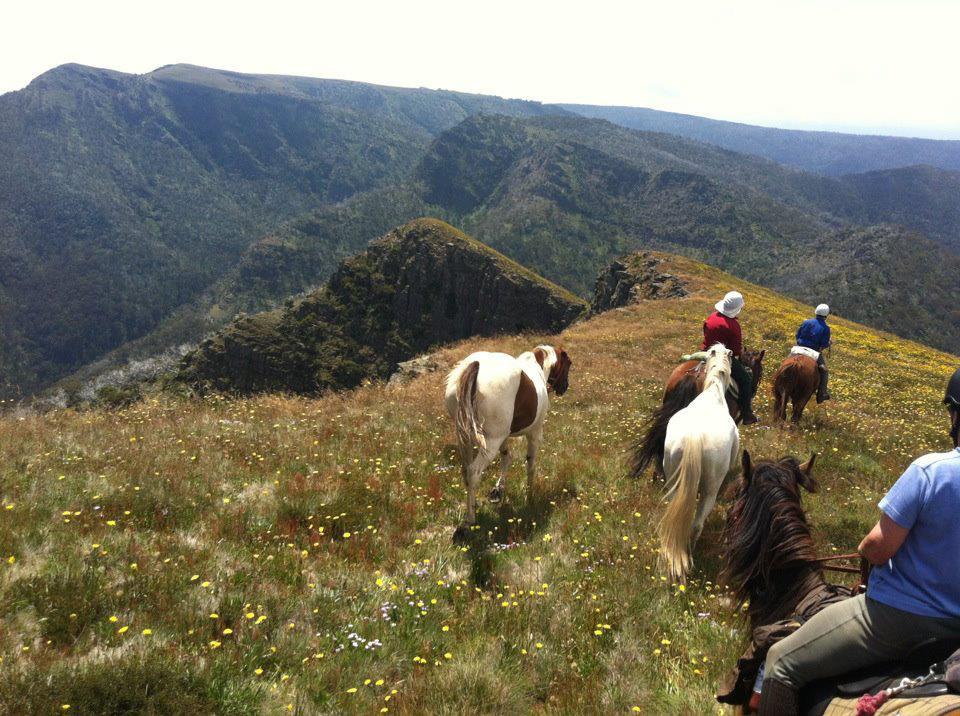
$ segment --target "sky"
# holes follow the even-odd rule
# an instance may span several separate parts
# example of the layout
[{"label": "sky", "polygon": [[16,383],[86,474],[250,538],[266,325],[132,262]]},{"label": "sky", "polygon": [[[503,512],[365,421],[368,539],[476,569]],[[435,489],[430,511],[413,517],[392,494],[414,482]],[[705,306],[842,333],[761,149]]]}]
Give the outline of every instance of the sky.
[{"label": "sky", "polygon": [[957,50],[960,4],[951,0],[670,0],[666,2],[583,0],[578,2],[527,0],[468,2],[461,0],[339,0],[335,2],[164,0],[4,2],[0,32],[0,93],[19,89],[50,68],[70,61],[139,74],[180,62],[245,72],[285,74],[356,80],[392,85],[449,89],[544,101],[639,106],[771,126],[960,139],[960,54]]}]

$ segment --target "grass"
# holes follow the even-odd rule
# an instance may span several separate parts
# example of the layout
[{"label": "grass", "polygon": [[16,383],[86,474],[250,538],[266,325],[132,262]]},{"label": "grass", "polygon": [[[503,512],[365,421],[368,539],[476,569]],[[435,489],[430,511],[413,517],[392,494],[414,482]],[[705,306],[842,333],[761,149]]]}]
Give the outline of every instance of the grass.
[{"label": "grass", "polygon": [[[451,544],[464,499],[438,373],[397,388],[378,384],[314,400],[276,395],[243,400],[153,398],[120,409],[5,416],[0,430],[0,713],[507,713],[703,713],[718,712],[712,693],[743,647],[745,632],[716,579],[720,557],[719,535],[725,504],[716,510],[696,551],[695,578],[683,589],[668,585],[656,572],[654,528],[660,513],[658,486],[626,478],[626,449],[654,404],[675,358],[695,346],[701,321],[718,295],[733,287],[745,292],[747,346],[768,349],[768,368],[757,408],[768,417],[770,375],[807,308],[688,260],[669,259],[670,272],[687,277],[693,295],[609,312],[569,328],[561,338],[529,335],[463,342],[439,353],[446,365],[481,345],[516,353],[543,341],[563,341],[573,360],[570,391],[552,406],[535,494],[527,501],[519,447],[503,505],[482,504],[479,528],[465,547]],[[744,444],[758,457],[820,452],[816,471],[824,490],[806,499],[823,553],[851,550],[877,516],[875,502],[914,456],[943,445],[946,425],[938,400],[953,357],[840,320],[834,320],[833,403],[809,411],[800,429],[774,428],[768,419],[743,431]]]}]

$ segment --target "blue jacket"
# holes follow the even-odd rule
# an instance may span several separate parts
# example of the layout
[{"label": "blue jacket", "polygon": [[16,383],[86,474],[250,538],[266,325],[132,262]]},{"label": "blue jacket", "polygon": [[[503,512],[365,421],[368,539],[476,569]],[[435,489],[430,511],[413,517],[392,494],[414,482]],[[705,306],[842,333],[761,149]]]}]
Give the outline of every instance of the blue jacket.
[{"label": "blue jacket", "polygon": [[822,351],[830,345],[831,339],[831,330],[824,317],[819,316],[807,320],[803,322],[798,330],[796,337],[796,341],[797,345],[812,349],[818,351]]}]

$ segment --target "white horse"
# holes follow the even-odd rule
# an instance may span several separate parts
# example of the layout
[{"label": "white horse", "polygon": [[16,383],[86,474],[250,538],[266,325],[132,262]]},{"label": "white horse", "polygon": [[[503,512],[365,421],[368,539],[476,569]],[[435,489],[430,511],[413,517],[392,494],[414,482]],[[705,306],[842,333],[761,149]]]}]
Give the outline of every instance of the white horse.
[{"label": "white horse", "polygon": [[683,582],[692,564],[691,549],[698,539],[707,517],[714,506],[722,483],[736,466],[740,440],[737,426],[729,413],[725,395],[731,379],[731,351],[718,342],[709,349],[706,361],[703,392],[670,419],[666,431],[664,467],[668,488],[667,499],[672,498],[658,527],[661,544],[661,557],[672,580]]},{"label": "white horse", "polygon": [[489,498],[494,501],[503,498],[505,478],[511,464],[507,438],[527,436],[526,464],[528,499],[532,493],[537,451],[542,440],[543,424],[549,405],[548,391],[552,389],[561,396],[568,388],[568,373],[571,362],[565,350],[542,345],[515,358],[504,353],[476,352],[459,362],[447,377],[445,402],[449,415],[454,420],[463,478],[467,491],[465,522],[455,532],[455,540],[464,537],[469,526],[476,522],[476,492],[484,469],[500,454],[500,477]]}]

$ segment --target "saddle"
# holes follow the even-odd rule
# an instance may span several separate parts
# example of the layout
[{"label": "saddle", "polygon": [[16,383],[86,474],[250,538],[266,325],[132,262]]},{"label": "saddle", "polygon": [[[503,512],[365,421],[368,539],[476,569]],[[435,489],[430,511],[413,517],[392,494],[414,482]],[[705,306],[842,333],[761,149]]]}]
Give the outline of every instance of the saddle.
[{"label": "saddle", "polygon": [[789,353],[792,355],[802,355],[810,358],[816,362],[820,357],[820,352],[813,349],[802,346],[794,346]]},{"label": "saddle", "polygon": [[[945,714],[960,709],[960,644],[956,641],[933,641],[918,646],[899,661],[876,665],[836,678],[827,679],[808,685],[801,694],[801,712],[808,716],[835,716],[858,713],[857,701],[866,694],[875,697],[886,689],[893,689],[888,708],[894,708],[890,713]],[[885,713],[883,708],[876,713]],[[906,707],[916,703],[916,707]]]}]

